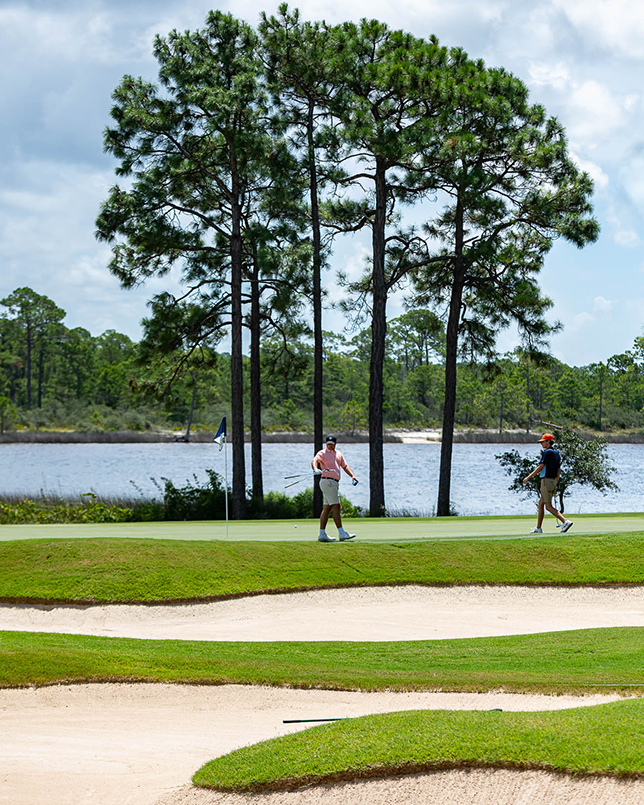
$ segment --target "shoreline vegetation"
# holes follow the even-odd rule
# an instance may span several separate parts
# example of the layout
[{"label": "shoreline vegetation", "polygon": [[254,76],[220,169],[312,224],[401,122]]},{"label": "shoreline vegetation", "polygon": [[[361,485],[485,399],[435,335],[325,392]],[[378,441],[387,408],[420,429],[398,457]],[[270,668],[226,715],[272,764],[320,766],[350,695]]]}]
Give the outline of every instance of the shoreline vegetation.
[{"label": "shoreline vegetation", "polygon": [[[101,443],[168,443],[183,442],[204,443],[213,441],[216,432],[208,430],[193,430],[188,441],[183,431],[94,430],[88,431],[56,430],[25,430],[0,433],[0,444],[78,444]],[[454,442],[464,444],[535,444],[543,432],[519,430],[468,429],[455,431]],[[385,429],[384,442],[389,443],[441,444],[441,429],[427,430],[409,428]],[[584,439],[591,439],[600,436],[609,443],[624,444],[644,444],[644,432],[609,433],[603,432],[579,431],[579,436]],[[284,431],[262,432],[262,443],[313,443],[313,434],[305,431]],[[369,432],[364,430],[346,432],[335,430],[341,443],[369,443]],[[251,436],[249,431],[245,436],[245,441],[250,444]]]}]

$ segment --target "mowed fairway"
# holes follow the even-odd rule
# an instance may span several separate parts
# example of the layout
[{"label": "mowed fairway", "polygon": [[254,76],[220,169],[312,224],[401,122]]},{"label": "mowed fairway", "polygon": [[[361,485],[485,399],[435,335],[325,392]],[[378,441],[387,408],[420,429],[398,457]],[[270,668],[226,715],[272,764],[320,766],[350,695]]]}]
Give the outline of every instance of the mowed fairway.
[{"label": "mowed fairway", "polygon": [[[315,541],[318,533],[317,520],[260,521],[230,521],[227,534],[225,521],[154,522],[53,525],[0,525],[0,540],[92,538],[106,538],[111,537],[145,539],[257,541]],[[535,523],[535,516],[499,516],[494,517],[406,518],[363,518],[344,521],[346,528],[356,535],[361,542],[387,542],[474,539],[534,539],[558,535],[554,518],[546,516],[543,535],[529,534]],[[569,534],[587,535],[644,531],[644,513],[623,513],[619,514],[589,514],[569,515],[574,524]],[[335,529],[330,523],[328,533],[334,537]]]}]

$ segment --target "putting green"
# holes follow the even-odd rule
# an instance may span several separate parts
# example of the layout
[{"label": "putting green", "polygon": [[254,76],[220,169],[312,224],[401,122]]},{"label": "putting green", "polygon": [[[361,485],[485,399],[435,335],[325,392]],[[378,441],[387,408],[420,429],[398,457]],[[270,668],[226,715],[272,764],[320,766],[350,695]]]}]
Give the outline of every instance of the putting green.
[{"label": "putting green", "polygon": [[[316,539],[318,531],[317,521],[310,520],[259,521],[230,521],[227,536],[225,523],[220,521],[205,521],[48,525],[0,525],[0,540],[91,538],[105,537],[192,540],[267,541],[311,541]],[[498,540],[522,538],[529,539],[560,535],[552,516],[545,520],[543,535],[529,534],[535,523],[535,518],[523,516],[490,517],[408,518],[384,518],[345,520],[345,526],[362,542],[391,542],[429,540],[458,540],[469,539]],[[574,525],[569,533],[576,535],[637,532],[644,531],[644,513],[574,515]],[[335,535],[335,526],[328,526],[328,534]]]}]

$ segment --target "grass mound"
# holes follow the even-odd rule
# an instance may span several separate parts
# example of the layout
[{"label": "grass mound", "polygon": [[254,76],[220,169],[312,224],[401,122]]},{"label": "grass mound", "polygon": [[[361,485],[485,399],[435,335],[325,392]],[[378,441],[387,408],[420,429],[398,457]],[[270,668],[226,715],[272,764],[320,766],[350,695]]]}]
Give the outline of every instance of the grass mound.
[{"label": "grass mound", "polygon": [[410,711],[344,720],[246,747],[209,762],[192,777],[196,786],[228,791],[255,791],[296,788],[308,784],[467,766],[543,769],[578,774],[644,776],[644,701],[637,699],[592,707],[550,712],[527,713],[434,711]]},{"label": "grass mound", "polygon": [[644,584],[644,565],[641,560],[644,543],[644,532],[546,538],[535,540],[465,540],[453,542],[353,543],[332,546],[331,551],[315,542],[244,542],[129,539],[75,539],[0,541],[0,602],[120,603],[209,600],[260,593],[334,587],[404,584],[448,585],[488,584],[511,585],[575,585]]},{"label": "grass mound", "polygon": [[150,640],[59,634],[0,631],[0,687],[107,681],[212,684],[229,683],[348,690],[434,690],[480,692],[503,689],[508,692],[554,693],[623,692],[644,691],[644,674],[640,665],[644,650],[644,628],[621,627],[527,635],[451,640],[391,642],[226,642]]}]

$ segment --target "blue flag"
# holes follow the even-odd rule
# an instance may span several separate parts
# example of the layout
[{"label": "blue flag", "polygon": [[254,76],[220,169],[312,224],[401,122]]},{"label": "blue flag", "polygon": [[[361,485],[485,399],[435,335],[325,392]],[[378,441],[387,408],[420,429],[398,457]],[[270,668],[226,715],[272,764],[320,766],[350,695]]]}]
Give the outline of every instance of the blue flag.
[{"label": "blue flag", "polygon": [[216,435],[213,440],[213,441],[219,445],[220,451],[223,447],[226,439],[226,416],[222,420]]}]

